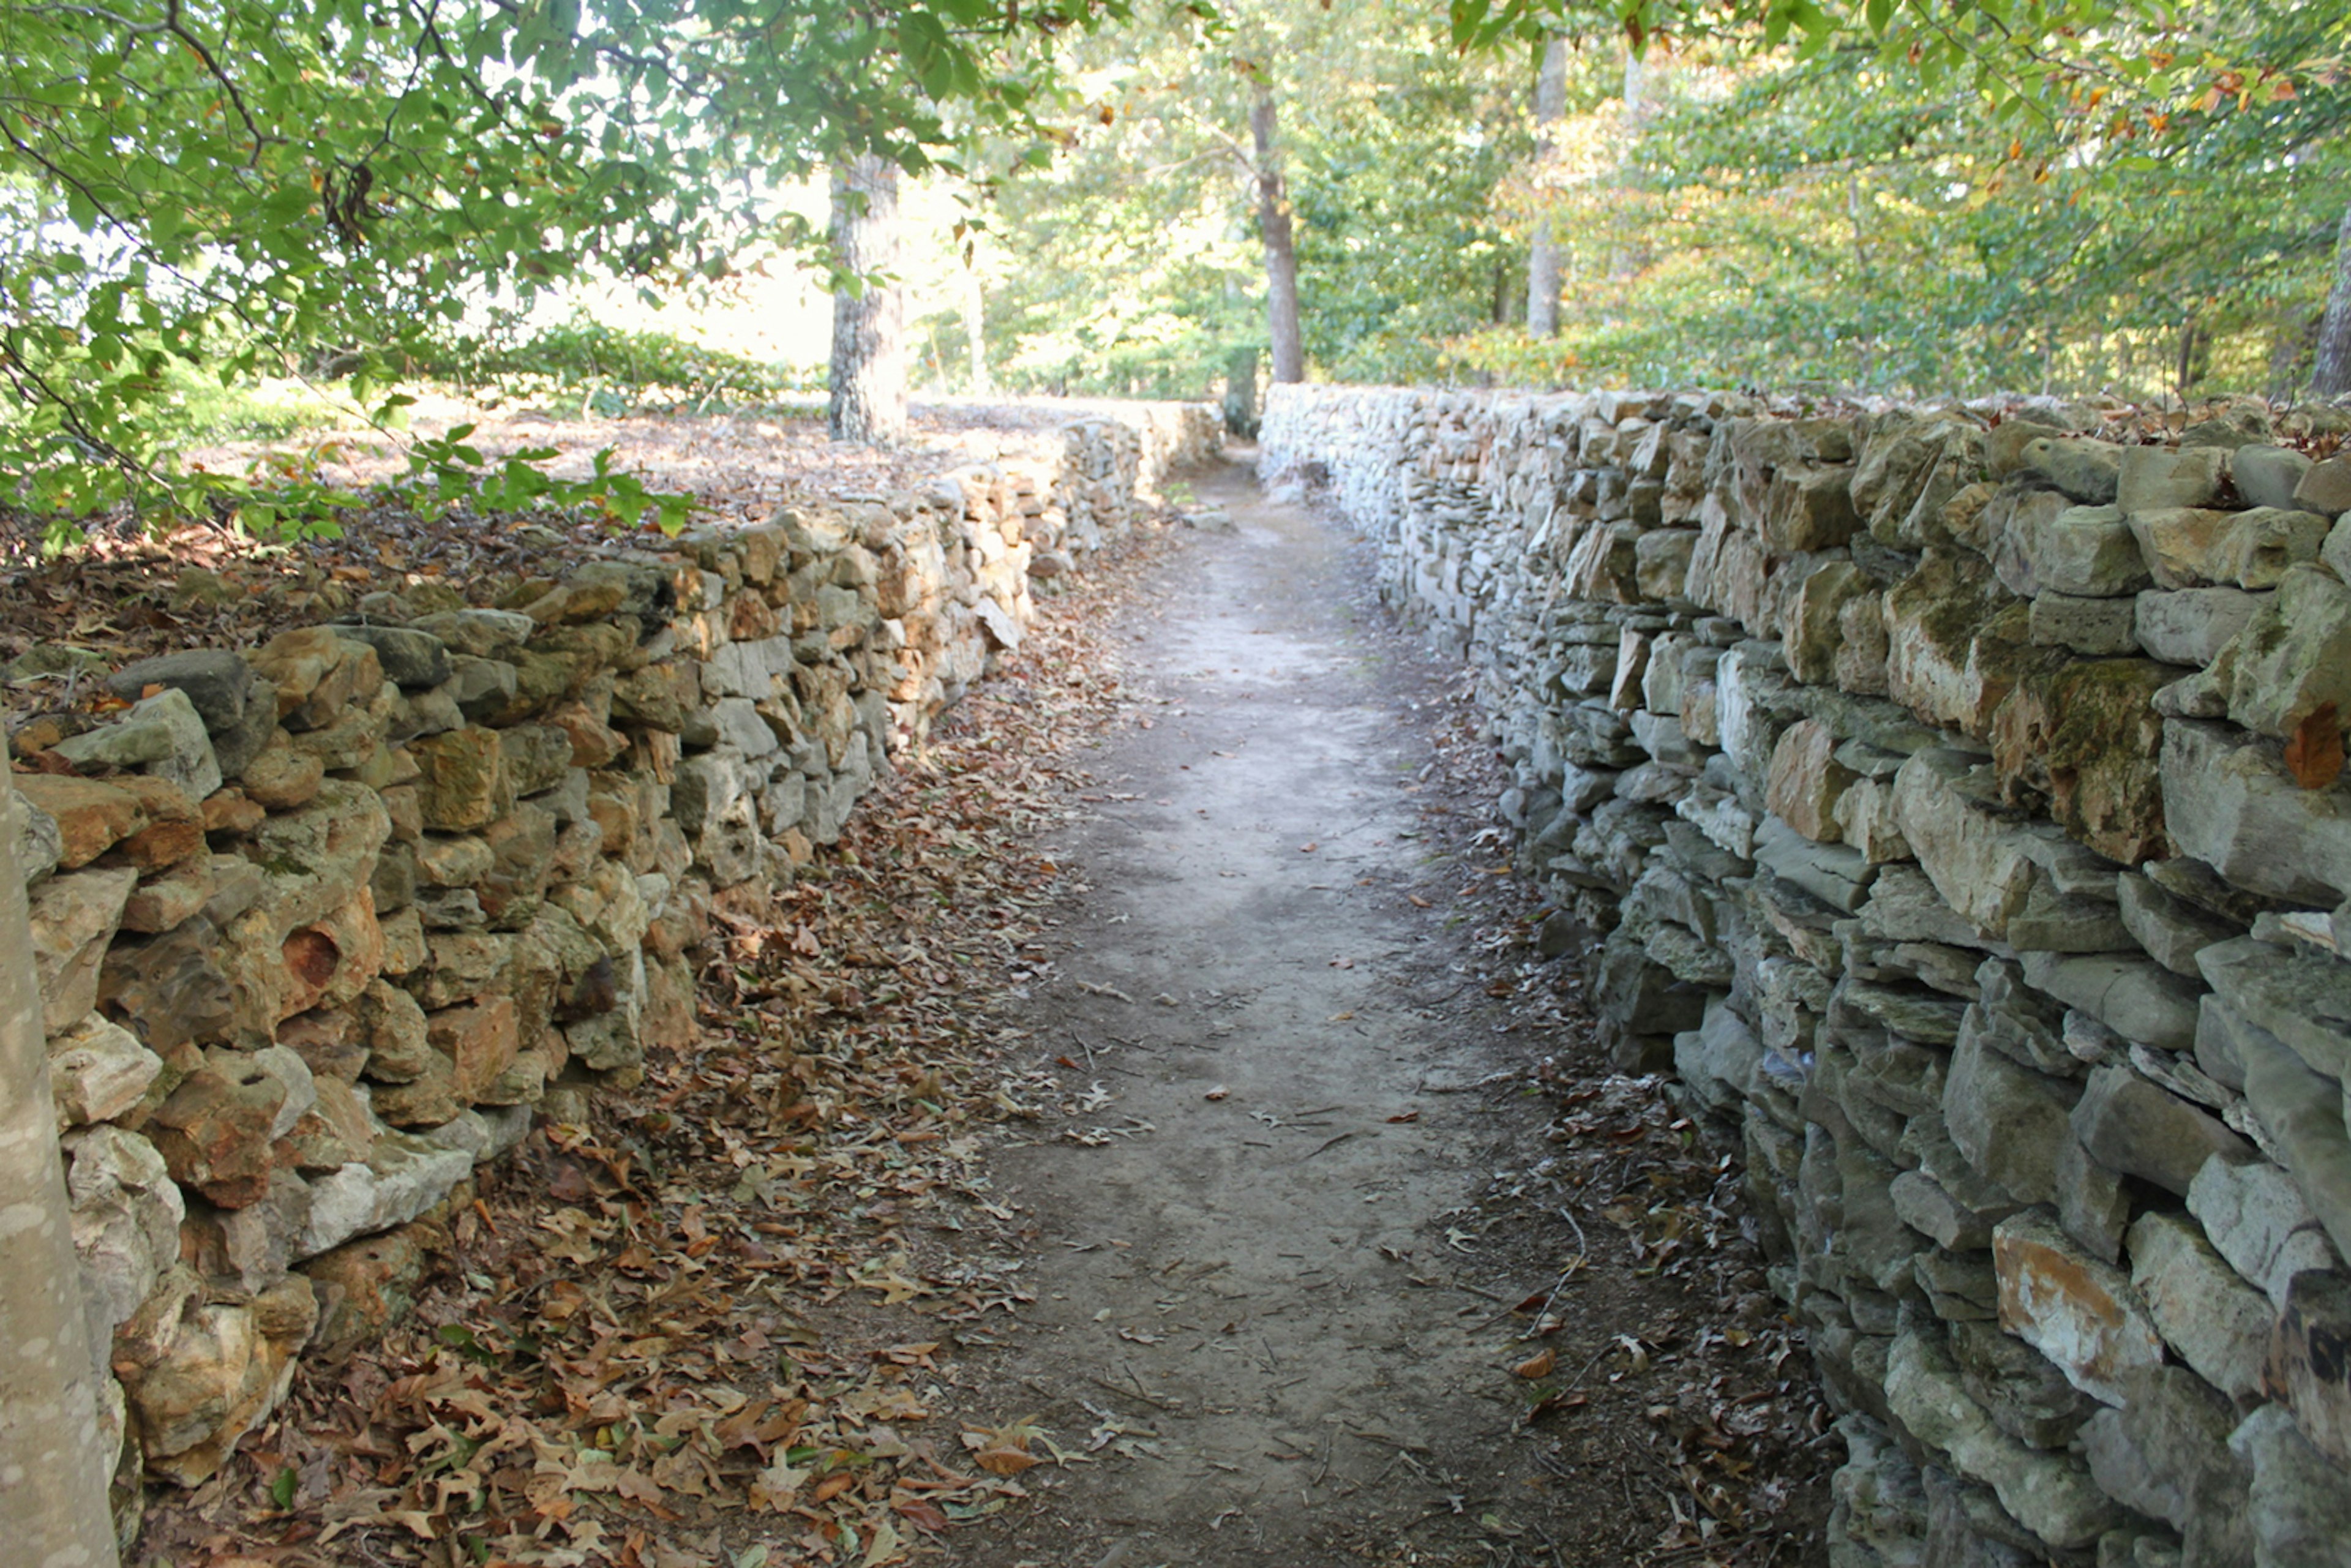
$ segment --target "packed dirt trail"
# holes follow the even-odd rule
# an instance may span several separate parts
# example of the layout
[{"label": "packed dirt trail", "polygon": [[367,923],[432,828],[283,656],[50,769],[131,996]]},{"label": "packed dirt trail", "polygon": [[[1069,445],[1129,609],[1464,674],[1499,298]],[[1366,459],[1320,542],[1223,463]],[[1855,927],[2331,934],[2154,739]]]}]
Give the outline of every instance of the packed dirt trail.
[{"label": "packed dirt trail", "polygon": [[[1029,1475],[1040,1506],[961,1561],[1136,1568],[1155,1563],[1544,1563],[1563,1523],[1521,1426],[1509,1310],[1541,1263],[1508,1268],[1481,1222],[1480,1191],[1539,1157],[1549,1106],[1525,1092],[1531,1045],[1471,973],[1462,886],[1493,871],[1458,859],[1435,796],[1432,731],[1459,709],[1373,601],[1359,553],[1299,507],[1266,500],[1238,466],[1200,482],[1238,527],[1178,553],[1138,602],[1128,684],[1138,712],[1087,765],[1101,790],[1058,851],[1074,894],[1061,913],[1063,944],[1030,987],[1027,1024],[1065,1092],[1084,1094],[1091,1116],[999,1154],[995,1186],[1033,1239],[1024,1326],[989,1373],[1066,1450],[1094,1447],[1096,1464]],[[1542,1252],[1569,1233],[1557,1215],[1512,1218],[1519,1247]]]}]

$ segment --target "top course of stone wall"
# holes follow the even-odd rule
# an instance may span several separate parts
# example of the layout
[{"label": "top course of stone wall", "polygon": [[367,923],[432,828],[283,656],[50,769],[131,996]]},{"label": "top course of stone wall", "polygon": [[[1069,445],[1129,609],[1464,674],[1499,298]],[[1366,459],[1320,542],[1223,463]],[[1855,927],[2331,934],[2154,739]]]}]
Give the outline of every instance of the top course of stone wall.
[{"label": "top course of stone wall", "polygon": [[16,730],[17,828],[78,1247],[121,1451],[117,1494],[133,1503],[141,1477],[196,1485],[283,1396],[304,1350],[340,1354],[380,1328],[395,1284],[371,1238],[417,1218],[525,1134],[543,1100],[633,1079],[647,1051],[689,1044],[696,1030],[688,954],[716,908],[751,918],[841,826],[878,775],[1021,637],[1036,591],[1165,511],[1171,476],[1214,455],[1221,423],[1207,406],[1124,404],[967,427],[933,473],[872,494],[799,494],[756,525],[702,528],[648,546],[554,535],[460,582],[415,573],[358,597],[307,583],[288,590],[340,612],[243,647],[185,648],[123,664],[57,645],[27,650],[10,670],[17,695],[52,688],[57,711]]},{"label": "top course of stone wall", "polygon": [[1262,429],[1268,478],[1322,487],[1380,549],[1384,593],[1473,665],[1515,784],[1502,803],[1559,914],[1556,945],[1583,944],[1592,1004],[1622,1068],[1674,1074],[1677,1094],[1742,1128],[1752,1220],[1843,1419],[1830,1560],[1845,1564],[2339,1564],[2351,1557],[2351,1145],[2344,1120],[2351,1048],[2351,823],[2340,730],[2351,692],[2351,418],[2238,404],[2187,421],[2049,402],[1840,409],[1707,393],[1553,395],[1278,387]]}]

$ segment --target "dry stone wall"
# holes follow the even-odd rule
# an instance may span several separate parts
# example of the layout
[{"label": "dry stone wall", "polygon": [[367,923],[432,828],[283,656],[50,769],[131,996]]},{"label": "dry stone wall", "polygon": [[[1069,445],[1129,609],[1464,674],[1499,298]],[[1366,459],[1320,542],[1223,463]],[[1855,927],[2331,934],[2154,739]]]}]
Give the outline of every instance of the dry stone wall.
[{"label": "dry stone wall", "polygon": [[1380,549],[1384,592],[1473,664],[1516,784],[1504,801],[1531,869],[1561,906],[1555,938],[1586,935],[1591,999],[1620,1066],[1674,1074],[1679,1093],[1742,1129],[1753,1224],[1843,1418],[1830,1554],[1836,1564],[2311,1565],[2351,1563],[2351,1142],[2344,1125],[2351,1044],[2351,793],[2341,780],[2340,718],[2351,699],[2351,456],[2313,461],[2351,428],[2342,415],[2230,408],[2157,445],[2092,408],[2048,402],[1831,411],[1708,394],[1550,395],[1278,387],[1261,433],[1268,477],[1323,486]]},{"label": "dry stone wall", "polygon": [[690,531],[664,549],[603,549],[465,597],[431,581],[368,596],[342,621],[287,632],[258,648],[177,653],[100,674],[129,711],[43,748],[51,770],[16,775],[37,957],[93,1342],[110,1360],[111,1419],[125,1436],[117,1496],[134,1501],[140,1477],[197,1484],[283,1396],[304,1350],[348,1351],[399,1311],[449,1198],[549,1107],[638,1072],[647,1049],[685,1045],[696,1030],[688,955],[716,908],[751,917],[841,825],[882,770],[1021,636],[1032,589],[1138,525],[1172,472],[1212,454],[1221,428],[1212,408],[1138,405],[990,444],[989,456],[909,492],[811,501],[758,527]]}]

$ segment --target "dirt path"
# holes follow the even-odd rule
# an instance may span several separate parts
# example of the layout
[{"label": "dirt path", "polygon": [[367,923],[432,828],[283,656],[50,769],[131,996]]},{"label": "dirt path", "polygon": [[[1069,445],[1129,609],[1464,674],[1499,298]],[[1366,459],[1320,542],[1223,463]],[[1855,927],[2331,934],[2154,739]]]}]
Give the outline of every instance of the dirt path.
[{"label": "dirt path", "polygon": [[[1531,1049],[1473,976],[1458,896],[1479,874],[1453,855],[1423,792],[1440,702],[1434,674],[1374,611],[1343,542],[1297,508],[1265,501],[1237,468],[1204,483],[1238,528],[1184,553],[1134,632],[1143,716],[1089,762],[1102,791],[1062,858],[1080,891],[1061,914],[1066,942],[1033,986],[1028,1016],[1062,1095],[1079,1095],[1089,1114],[997,1157],[996,1186],[1034,1239],[1028,1284],[1039,1298],[995,1374],[1066,1449],[1095,1448],[1096,1465],[1029,1475],[1045,1505],[967,1561],[1126,1568],[1186,1563],[1552,1561],[1542,1542],[1561,1527],[1524,1430],[1508,1282],[1551,1266],[1499,1256],[1480,1197],[1541,1158],[1550,1105],[1524,1090]],[[1565,1255],[1568,1226],[1514,1214],[1518,1252]]]}]

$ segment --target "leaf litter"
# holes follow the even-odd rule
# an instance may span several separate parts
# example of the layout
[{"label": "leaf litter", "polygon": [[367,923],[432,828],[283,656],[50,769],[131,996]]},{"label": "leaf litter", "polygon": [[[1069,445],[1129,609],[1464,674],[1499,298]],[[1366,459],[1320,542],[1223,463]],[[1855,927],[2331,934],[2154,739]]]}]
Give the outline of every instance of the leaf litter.
[{"label": "leaf litter", "polygon": [[[954,1356],[1027,1301],[1015,1211],[992,1198],[980,1158],[989,1124],[1099,1110],[1111,1097],[1099,1082],[1061,1107],[1027,1102],[1000,1060],[1035,1043],[1003,1019],[1060,873],[1035,841],[1092,781],[1071,758],[1120,712],[1118,658],[1102,634],[1140,569],[1171,537],[1153,529],[1072,589],[1043,601],[1032,632],[871,799],[763,921],[720,915],[700,978],[701,1042],[684,1053],[650,1052],[641,1085],[596,1096],[584,1124],[541,1124],[509,1161],[477,1172],[478,1192],[455,1194],[412,1315],[336,1368],[302,1363],[287,1402],[204,1487],[155,1500],[135,1562],[176,1565],[238,1554],[293,1568],[358,1563],[631,1568],[892,1563],[1027,1495],[1019,1477],[1036,1465],[1085,1462],[1088,1447],[1138,1453],[1151,1434],[1113,1426],[1061,1447],[1030,1417],[968,1414]],[[1077,1137],[1147,1135],[1132,1119]]]}]

